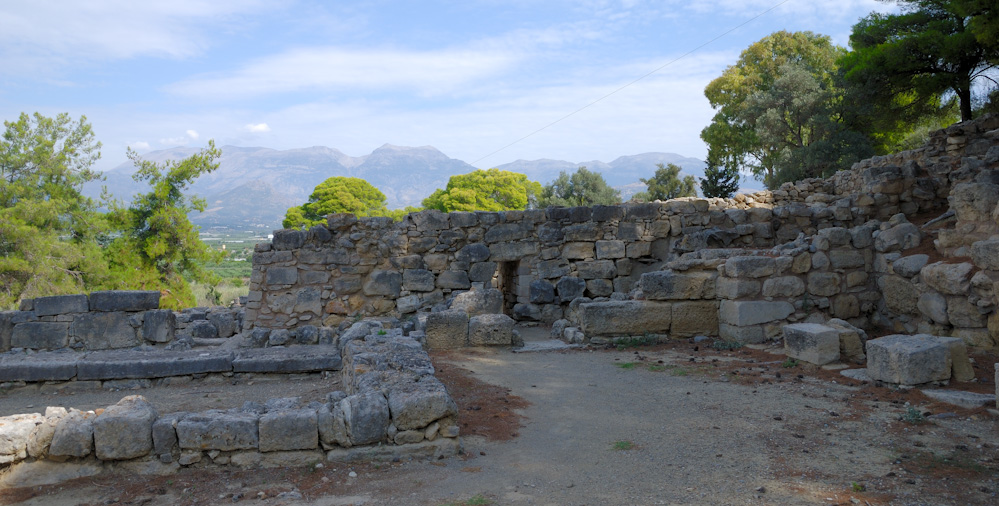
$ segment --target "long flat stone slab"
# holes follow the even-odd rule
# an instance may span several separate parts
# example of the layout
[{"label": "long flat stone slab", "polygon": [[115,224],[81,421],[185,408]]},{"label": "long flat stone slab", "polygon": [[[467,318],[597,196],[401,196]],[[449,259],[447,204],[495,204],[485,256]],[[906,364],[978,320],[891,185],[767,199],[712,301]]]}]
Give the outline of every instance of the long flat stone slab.
[{"label": "long flat stone slab", "polygon": [[197,350],[189,351],[105,351],[88,353],[77,365],[77,380],[97,380],[154,378],[231,371],[234,354],[229,351],[206,352]]},{"label": "long flat stone slab", "polygon": [[337,346],[314,345],[316,346],[296,346],[284,348],[270,348],[250,349],[239,352],[232,361],[232,372],[263,373],[290,373],[338,370],[342,369],[342,358]]},{"label": "long flat stone slab", "polygon": [[28,355],[22,354],[10,354],[0,355],[0,381],[24,381],[29,382],[52,381],[66,381],[75,377],[77,373],[77,363],[82,358],[82,354],[71,352],[51,352]]}]

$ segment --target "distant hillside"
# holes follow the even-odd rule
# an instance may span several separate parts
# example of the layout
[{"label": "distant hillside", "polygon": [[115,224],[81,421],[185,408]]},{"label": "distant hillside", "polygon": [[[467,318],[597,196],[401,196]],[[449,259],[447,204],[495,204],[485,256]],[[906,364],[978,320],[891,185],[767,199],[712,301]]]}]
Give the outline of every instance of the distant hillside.
[{"label": "distant hillside", "polygon": [[[352,157],[338,150],[322,146],[285,150],[256,147],[223,146],[219,169],[198,179],[190,192],[208,201],[206,212],[192,215],[192,221],[204,227],[219,226],[265,228],[278,228],[287,208],[305,202],[315,186],[331,176],[362,177],[386,194],[389,209],[412,205],[416,206],[436,189],[444,187],[451,175],[468,173],[477,169],[461,160],[453,159],[431,146],[405,147],[387,144],[364,156]],[[625,198],[642,189],[635,185],[639,179],[652,176],[658,163],[674,163],[683,168],[685,174],[703,177],[704,162],[670,153],[646,153],[620,157],[609,163],[594,161],[577,163],[559,160],[517,161],[499,166],[500,169],[523,173],[543,184],[550,182],[563,170],[571,172],[582,165],[601,173],[611,186],[620,187]],[[131,175],[136,168],[127,162],[105,172],[105,184],[114,197],[127,202],[136,194],[146,190],[146,186],[132,181]],[[195,148],[180,147],[143,154],[144,159],[155,161],[183,158],[197,152]],[[101,184],[90,183],[84,190],[90,196],[99,196]]]}]

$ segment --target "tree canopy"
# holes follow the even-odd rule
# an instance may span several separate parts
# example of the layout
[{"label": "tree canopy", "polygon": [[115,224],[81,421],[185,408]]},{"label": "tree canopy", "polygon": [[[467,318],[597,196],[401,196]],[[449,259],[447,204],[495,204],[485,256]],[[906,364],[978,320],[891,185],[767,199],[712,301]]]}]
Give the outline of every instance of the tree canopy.
[{"label": "tree canopy", "polygon": [[437,209],[445,212],[458,211],[488,211],[523,210],[534,204],[541,189],[540,183],[531,181],[523,174],[491,168],[487,170],[477,170],[468,174],[451,176],[446,188],[437,190],[421,202],[426,209]]},{"label": "tree canopy", "polygon": [[704,197],[711,197],[730,198],[740,187],[741,176],[737,168],[731,168],[721,167],[710,158],[704,171],[705,177],[700,179],[700,187]]},{"label": "tree canopy", "polygon": [[957,99],[962,120],[973,119],[972,88],[976,80],[989,79],[986,73],[999,61],[999,48],[994,3],[981,0],[899,0],[904,12],[897,14],[872,13],[854,26],[850,39],[852,50],[841,62],[847,79],[870,94],[869,98],[883,108],[908,118],[929,115],[946,103],[939,100],[945,93],[953,93]]},{"label": "tree canopy", "polygon": [[667,165],[658,162],[656,172],[651,179],[639,179],[647,185],[647,195],[649,200],[667,200],[682,197],[697,197],[697,185],[695,177],[688,175],[680,179],[681,167],[671,163]]},{"label": "tree canopy", "polygon": [[324,223],[327,215],[337,213],[351,213],[357,216],[387,216],[391,214],[386,205],[386,196],[378,189],[363,179],[337,176],[326,179],[316,187],[305,204],[288,209],[282,224],[286,228],[302,228]]},{"label": "tree canopy", "polygon": [[600,173],[587,170],[585,166],[581,166],[571,175],[564,171],[554,180],[543,188],[539,202],[539,207],[567,207],[617,204],[621,202],[620,193],[608,185]]}]

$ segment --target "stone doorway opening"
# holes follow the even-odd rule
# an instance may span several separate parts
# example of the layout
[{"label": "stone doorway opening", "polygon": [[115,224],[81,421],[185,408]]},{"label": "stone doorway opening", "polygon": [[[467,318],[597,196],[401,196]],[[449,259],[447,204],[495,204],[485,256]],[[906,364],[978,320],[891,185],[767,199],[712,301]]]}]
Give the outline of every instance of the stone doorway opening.
[{"label": "stone doorway opening", "polygon": [[514,307],[518,300],[518,295],[519,261],[505,261],[499,263],[499,269],[497,281],[497,288],[503,293],[503,313],[512,317],[514,314]]}]

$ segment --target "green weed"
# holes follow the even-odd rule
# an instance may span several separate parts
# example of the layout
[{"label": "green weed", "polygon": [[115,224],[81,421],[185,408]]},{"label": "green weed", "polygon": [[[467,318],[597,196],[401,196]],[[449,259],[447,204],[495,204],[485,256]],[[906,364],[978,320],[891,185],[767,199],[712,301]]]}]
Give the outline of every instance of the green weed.
[{"label": "green weed", "polygon": [[788,358],[781,364],[783,368],[791,368],[796,367],[799,363],[796,359],[792,358]]},{"label": "green weed", "polygon": [[614,343],[618,350],[621,350],[643,346],[649,346],[657,343],[656,337],[647,332],[642,336],[636,336],[624,337],[616,339]]},{"label": "green weed", "polygon": [[622,369],[629,370],[635,369],[638,363],[634,362],[625,362],[623,363],[619,363],[613,364],[616,366]]},{"label": "green weed", "polygon": [[912,424],[921,424],[926,422],[926,418],[924,416],[921,411],[909,405],[906,410],[901,416],[900,419],[905,422]]},{"label": "green weed", "polygon": [[652,364],[648,366],[648,370],[652,372],[663,372],[668,368],[664,365],[658,364]]},{"label": "green weed", "polygon": [[626,440],[619,440],[612,443],[612,449],[616,451],[626,451],[634,449],[637,446],[633,442]]},{"label": "green weed", "polygon": [[741,348],[743,345],[742,343],[733,341],[714,341],[712,344],[712,348],[716,350],[733,350]]},{"label": "green weed", "polygon": [[851,487],[854,492],[862,492],[866,491],[866,487],[864,485],[857,482],[851,482]]}]

